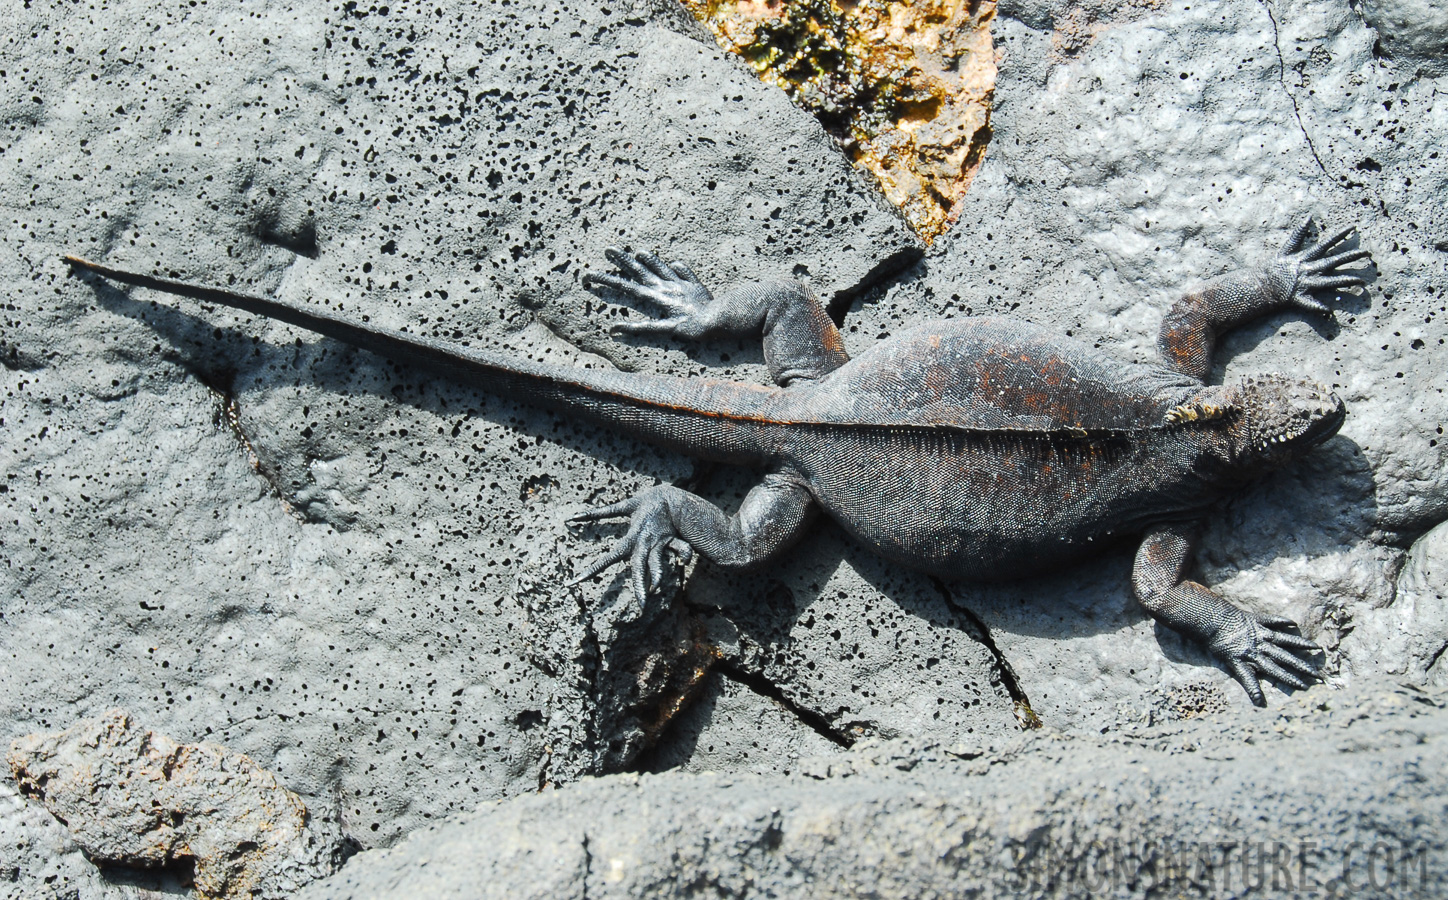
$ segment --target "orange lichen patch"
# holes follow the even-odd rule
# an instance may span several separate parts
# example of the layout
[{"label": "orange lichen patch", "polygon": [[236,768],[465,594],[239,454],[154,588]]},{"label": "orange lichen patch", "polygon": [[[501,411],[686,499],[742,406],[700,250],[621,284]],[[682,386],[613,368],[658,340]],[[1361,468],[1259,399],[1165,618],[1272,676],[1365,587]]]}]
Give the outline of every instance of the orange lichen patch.
[{"label": "orange lichen patch", "polygon": [[995,0],[913,0],[909,2],[830,0],[684,0],[685,5],[714,33],[721,46],[743,57],[763,79],[782,88],[839,139],[856,164],[872,174],[885,194],[927,242],[945,231],[954,221],[953,212],[981,164],[990,134],[989,113],[996,72],[989,25],[995,13]]}]

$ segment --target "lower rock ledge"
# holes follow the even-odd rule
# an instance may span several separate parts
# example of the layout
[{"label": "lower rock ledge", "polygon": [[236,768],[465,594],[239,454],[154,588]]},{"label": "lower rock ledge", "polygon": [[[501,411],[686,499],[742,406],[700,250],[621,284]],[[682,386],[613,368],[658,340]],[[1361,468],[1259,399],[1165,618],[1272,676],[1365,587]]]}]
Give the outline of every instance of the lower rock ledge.
[{"label": "lower rock ledge", "polygon": [[935,747],[904,741],[863,740],[847,753],[788,776],[665,773],[587,779],[563,789],[503,801],[413,834],[391,849],[363,852],[337,874],[307,887],[301,898],[482,897],[778,897],[1075,896],[1099,892],[1119,896],[1328,895],[1431,895],[1448,865],[1448,693],[1382,683],[1336,692],[1321,685],[1268,712],[1241,707],[1102,735],[1066,736],[1042,728],[997,747]]}]

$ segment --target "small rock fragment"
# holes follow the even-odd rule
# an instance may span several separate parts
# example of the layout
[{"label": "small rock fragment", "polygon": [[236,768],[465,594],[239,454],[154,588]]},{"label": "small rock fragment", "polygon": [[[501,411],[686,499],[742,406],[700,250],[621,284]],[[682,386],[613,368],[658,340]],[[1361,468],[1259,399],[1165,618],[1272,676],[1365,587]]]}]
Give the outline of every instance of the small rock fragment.
[{"label": "small rock fragment", "polygon": [[196,894],[203,898],[280,898],[335,870],[340,861],[341,835],[333,823],[310,816],[302,800],[248,757],[212,743],[185,745],[137,726],[124,710],[112,710],[57,733],[31,735],[14,741],[6,759],[22,793],[39,801],[69,829],[76,842],[93,861],[148,868],[180,864],[193,866]]}]

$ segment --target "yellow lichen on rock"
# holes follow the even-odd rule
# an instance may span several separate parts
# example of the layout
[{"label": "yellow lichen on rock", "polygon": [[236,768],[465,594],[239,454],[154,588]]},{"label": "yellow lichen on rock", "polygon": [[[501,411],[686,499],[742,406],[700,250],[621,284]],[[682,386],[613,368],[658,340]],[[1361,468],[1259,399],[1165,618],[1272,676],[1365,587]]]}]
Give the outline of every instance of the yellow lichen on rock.
[{"label": "yellow lichen on rock", "polygon": [[919,234],[928,241],[944,232],[954,220],[952,213],[980,165],[989,137],[989,110],[996,74],[989,24],[995,13],[994,0],[915,0],[908,2],[813,0],[684,0],[686,6],[713,32],[722,47],[743,57],[765,81],[778,85],[818,117],[862,169],[869,171]]}]

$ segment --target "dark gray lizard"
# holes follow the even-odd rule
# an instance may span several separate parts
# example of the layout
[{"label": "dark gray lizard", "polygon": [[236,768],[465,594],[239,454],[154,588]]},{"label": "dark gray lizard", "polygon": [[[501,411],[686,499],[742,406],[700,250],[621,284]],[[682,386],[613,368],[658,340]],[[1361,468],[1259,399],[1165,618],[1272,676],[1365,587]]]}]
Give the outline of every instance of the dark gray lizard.
[{"label": "dark gray lizard", "polygon": [[713,297],[688,267],[647,253],[606,252],[620,274],[591,276],[588,287],[657,305],[666,316],[619,326],[618,331],[702,338],[763,334],[764,357],[776,387],[570,367],[523,360],[344,319],[328,311],[115,269],[74,257],[69,262],[114,279],[278,319],[389,357],[422,363],[484,388],[514,394],[700,459],[757,467],[767,473],[733,515],[671,484],[575,516],[575,521],[630,517],[626,535],[578,581],[630,558],[632,589],[642,602],[665,574],[665,553],[700,554],[725,569],[750,567],[780,556],[821,508],[857,539],[891,560],[950,580],[1019,578],[1090,556],[1115,539],[1144,534],[1132,573],[1135,596],[1163,625],[1204,642],[1261,706],[1260,674],[1297,688],[1316,675],[1314,643],[1290,631],[1291,619],[1244,611],[1185,575],[1195,539],[1195,525],[1222,495],[1295,458],[1336,433],[1346,414],[1341,400],[1321,386],[1283,376],[1249,377],[1232,386],[1205,384],[1217,335],[1270,311],[1292,306],[1327,312],[1309,292],[1364,285],[1363,278],[1338,269],[1368,256],[1366,249],[1342,252],[1350,227],[1307,247],[1310,219],[1295,230],[1279,256],[1265,267],[1222,278],[1181,298],[1168,312],[1159,336],[1162,365],[1132,364],[1027,322],[1002,318],[966,318],[928,323],[883,341],[853,360],[814,294],[796,282],[753,283]]}]

